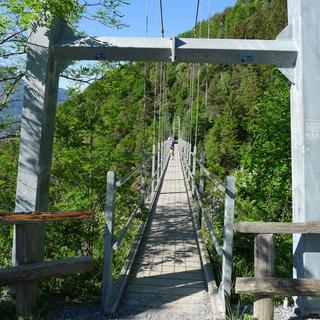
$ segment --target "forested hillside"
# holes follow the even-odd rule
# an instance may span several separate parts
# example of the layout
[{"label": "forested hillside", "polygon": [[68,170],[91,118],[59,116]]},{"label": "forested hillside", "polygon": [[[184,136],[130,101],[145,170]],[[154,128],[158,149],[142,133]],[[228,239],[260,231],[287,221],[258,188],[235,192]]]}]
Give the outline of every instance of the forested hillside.
[{"label": "forested hillside", "polygon": [[[71,278],[49,281],[44,284],[45,294],[62,294],[71,297],[86,298],[99,295],[102,257],[102,214],[104,206],[106,176],[107,170],[115,170],[120,177],[141,161],[144,139],[148,154],[151,150],[154,128],[157,134],[156,141],[166,138],[170,132],[168,122],[175,122],[176,134],[179,122],[182,133],[189,126],[190,112],[192,113],[192,140],[195,141],[196,123],[196,100],[197,74],[199,74],[199,115],[197,135],[198,150],[206,150],[206,163],[210,171],[222,178],[233,173],[237,179],[236,220],[273,221],[291,221],[290,124],[289,95],[289,83],[275,67],[244,65],[227,66],[217,65],[165,64],[146,64],[146,77],[142,63],[116,65],[112,64],[103,78],[93,83],[82,93],[73,95],[71,99],[58,107],[57,117],[49,208],[54,209],[92,208],[97,214],[94,221],[65,223],[54,223],[47,226],[46,239],[46,258],[67,257],[79,254],[92,254],[97,262],[97,269],[92,273],[81,277],[81,281],[75,281]],[[236,6],[212,17],[210,24],[210,38],[274,39],[286,25],[286,0],[238,0]],[[19,140],[6,140],[0,142],[0,211],[10,211],[14,209],[16,175]],[[236,237],[234,268],[235,274],[244,276],[252,271],[252,239]],[[12,228],[0,226],[0,266],[10,265]],[[277,260],[278,273],[284,275],[291,270],[290,262],[291,250],[289,238],[282,238],[282,256]],[[128,203],[123,203],[117,214],[117,225],[124,224]],[[197,34],[207,35],[208,21],[198,24]],[[165,75],[162,90],[165,96],[159,97],[160,68]],[[167,123],[165,132],[158,136],[159,120]],[[128,198],[134,198],[137,194],[128,189],[121,191]],[[194,93],[190,104],[191,73]],[[160,100],[165,102],[160,116],[158,111]],[[123,250],[115,260],[116,265],[123,256]],[[194,32],[190,31],[182,36],[193,36]],[[206,104],[206,85],[208,94]],[[154,109],[156,120],[154,124]]]}]

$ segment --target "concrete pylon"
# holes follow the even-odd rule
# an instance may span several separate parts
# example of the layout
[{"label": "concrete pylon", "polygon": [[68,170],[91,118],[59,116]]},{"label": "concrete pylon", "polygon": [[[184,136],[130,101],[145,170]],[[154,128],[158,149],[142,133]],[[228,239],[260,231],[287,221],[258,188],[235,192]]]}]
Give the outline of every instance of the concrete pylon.
[{"label": "concrete pylon", "polygon": [[[55,22],[54,27],[50,29],[43,27],[35,26],[31,31],[27,48],[27,60],[23,106],[21,124],[21,134],[15,212],[22,212],[48,209],[48,202],[49,184],[52,156],[53,138],[55,122],[59,74],[59,63],[54,57],[54,43],[58,40],[59,30],[59,23]],[[12,259],[13,265],[17,265],[35,262],[42,259],[44,248],[44,226],[37,224],[24,224],[15,226],[14,234]],[[16,288],[17,306],[17,315],[25,315],[34,312],[38,285],[36,281],[31,283],[17,284]]]},{"label": "concrete pylon", "polygon": [[[293,76],[293,82],[291,88],[291,116],[292,170],[293,210],[293,222],[320,221],[320,118],[320,27],[319,23],[320,9],[320,0],[288,0],[288,20],[290,32],[298,50],[297,61]],[[294,276],[300,278],[315,278],[320,279],[320,235],[294,235]],[[303,315],[314,314],[320,314],[320,297],[298,297],[296,303]]]}]

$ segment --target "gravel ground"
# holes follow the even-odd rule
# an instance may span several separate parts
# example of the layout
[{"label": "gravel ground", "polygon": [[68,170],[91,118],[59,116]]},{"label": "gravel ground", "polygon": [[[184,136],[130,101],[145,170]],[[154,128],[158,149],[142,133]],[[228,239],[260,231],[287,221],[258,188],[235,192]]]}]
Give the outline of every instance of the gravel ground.
[{"label": "gravel ground", "polygon": [[[282,306],[277,306],[276,305],[275,310],[274,320],[288,320],[286,319],[292,320],[296,320],[301,319],[300,317],[296,315],[294,311],[296,309],[293,307],[288,306],[290,307],[285,308]],[[320,318],[318,315],[317,316],[302,318],[306,320],[312,319],[315,320],[315,319],[319,320]]]},{"label": "gravel ground", "polygon": [[[302,319],[307,320],[311,319],[316,320],[314,319],[320,320],[320,317],[318,316],[302,318],[296,315],[295,312],[295,308],[292,306],[285,307],[282,305],[276,305],[274,309],[274,320],[297,320]],[[236,319],[243,319],[243,314],[248,314],[253,315],[252,306],[234,306],[233,309],[233,313],[236,315]]]},{"label": "gravel ground", "polygon": [[[126,310],[112,318],[103,316],[101,308],[97,305],[72,304],[64,307],[51,313],[47,316],[47,320],[105,320],[110,319],[114,320],[129,319],[161,320],[204,320],[209,319],[208,316],[209,312],[204,305],[199,307],[196,314],[191,315],[182,311],[178,313],[176,312],[162,310],[161,312],[153,311],[143,311],[140,313],[133,309],[133,305]],[[285,308],[281,305],[277,305],[275,308],[274,320],[296,320],[301,319],[294,312],[294,308],[289,306],[290,307]],[[241,312],[237,307],[237,319],[241,320],[244,313],[248,314],[252,314],[252,308],[249,307],[243,308]],[[320,317],[308,317],[304,320],[313,320],[317,319],[320,320]]]},{"label": "gravel ground", "polygon": [[203,301],[191,313],[183,310],[175,309],[175,310],[171,308],[167,310],[163,308],[159,309],[152,309],[144,308],[140,310],[136,308],[134,304],[130,304],[125,307],[120,309],[119,313],[112,317],[104,317],[101,309],[98,305],[70,304],[58,310],[56,310],[47,315],[47,320],[105,320],[110,319],[114,320],[129,319],[161,320],[210,320],[209,301]]},{"label": "gravel ground", "polygon": [[197,298],[197,303],[190,309],[190,305],[182,304],[178,304],[172,303],[155,306],[154,301],[149,307],[148,300],[144,301],[144,306],[140,301],[136,301],[132,300],[128,303],[126,299],[120,305],[118,314],[113,319],[137,319],[160,320],[166,320],[170,319],[177,320],[193,320],[197,319],[206,320],[211,320],[210,304],[208,296],[204,291],[201,299]]}]

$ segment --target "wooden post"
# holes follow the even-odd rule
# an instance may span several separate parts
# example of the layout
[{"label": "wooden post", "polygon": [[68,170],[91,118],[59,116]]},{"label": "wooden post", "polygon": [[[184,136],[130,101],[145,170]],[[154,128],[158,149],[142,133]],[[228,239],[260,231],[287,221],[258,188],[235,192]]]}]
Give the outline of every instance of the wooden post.
[{"label": "wooden post", "polygon": [[185,168],[184,164],[185,154],[185,143],[183,139],[179,139],[179,154],[180,158],[182,161],[183,170]]},{"label": "wooden post", "polygon": [[224,311],[226,310],[225,305],[225,296],[230,296],[231,292],[232,261],[233,243],[233,233],[234,211],[235,185],[235,177],[231,176],[227,176],[226,181],[225,201],[224,218],[224,231],[223,246],[222,269],[222,276],[220,290],[221,297],[224,304]]},{"label": "wooden post", "polygon": [[164,165],[164,149],[163,147],[164,143],[163,140],[160,144],[161,153],[160,166],[161,170],[160,168],[160,176],[161,176],[163,171]]},{"label": "wooden post", "polygon": [[196,168],[196,159],[197,147],[198,146],[194,145],[193,152],[192,170],[192,194],[193,198],[195,194],[195,189],[196,185],[195,184]]},{"label": "wooden post", "polygon": [[[255,236],[254,251],[254,272],[255,278],[273,277],[274,273],[274,257],[275,253],[274,248],[274,234],[259,234]],[[261,320],[273,320],[274,312],[273,300],[271,296],[256,294],[254,297],[254,318]]]},{"label": "wooden post", "polygon": [[154,176],[156,171],[156,166],[155,168],[156,164],[155,151],[155,144],[153,144],[152,147],[152,167],[151,176],[152,174],[151,180],[152,178],[151,185],[151,199],[152,199],[154,195],[155,185],[155,180],[156,180]]},{"label": "wooden post", "polygon": [[112,291],[112,261],[113,251],[112,247],[113,243],[114,219],[115,188],[115,174],[113,171],[109,171],[107,175],[106,205],[105,212],[105,226],[104,249],[103,277],[102,290],[102,305],[104,313],[108,313],[109,310]]},{"label": "wooden post", "polygon": [[[200,177],[199,188],[199,192],[201,197],[201,201],[204,197],[205,179],[205,176],[204,171],[202,166],[200,166]],[[198,216],[199,222],[199,228],[201,228],[202,222],[202,210],[200,206],[199,207],[199,212]],[[201,158],[201,163],[204,164],[205,162],[205,151],[202,151]]]},{"label": "wooden post", "polygon": [[186,173],[186,169],[187,153],[187,144],[184,140],[183,145],[183,166]]},{"label": "wooden post", "polygon": [[141,184],[140,188],[141,194],[143,194],[145,190],[145,186],[146,172],[146,166],[144,162],[146,159],[145,150],[143,150],[142,153],[142,160],[143,162],[141,168]]},{"label": "wooden post", "polygon": [[160,147],[160,143],[158,143],[157,156],[157,181],[156,183],[157,187],[158,187],[160,179],[160,160],[161,154]]},{"label": "wooden post", "polygon": [[[189,168],[190,169],[191,167],[191,157],[192,157],[191,153],[192,147],[190,142],[188,145],[188,161],[187,165]],[[187,175],[189,183],[191,178],[190,175],[190,171],[191,170],[187,170]]]}]

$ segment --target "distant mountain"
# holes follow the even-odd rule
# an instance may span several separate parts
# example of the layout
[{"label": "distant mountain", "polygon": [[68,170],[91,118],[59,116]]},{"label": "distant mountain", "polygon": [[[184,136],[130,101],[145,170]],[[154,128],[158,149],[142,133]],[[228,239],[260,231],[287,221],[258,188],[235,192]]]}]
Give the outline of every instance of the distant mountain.
[{"label": "distant mountain", "polygon": [[[8,104],[8,106],[3,109],[0,113],[0,117],[4,117],[10,115],[18,119],[21,117],[22,108],[23,104],[23,100],[24,86],[22,81],[21,83],[16,91],[13,95],[12,98],[13,102]],[[63,89],[64,88],[59,88],[58,95],[58,103],[60,103],[68,99],[67,93],[67,90]],[[0,88],[1,90],[1,85]]]}]

